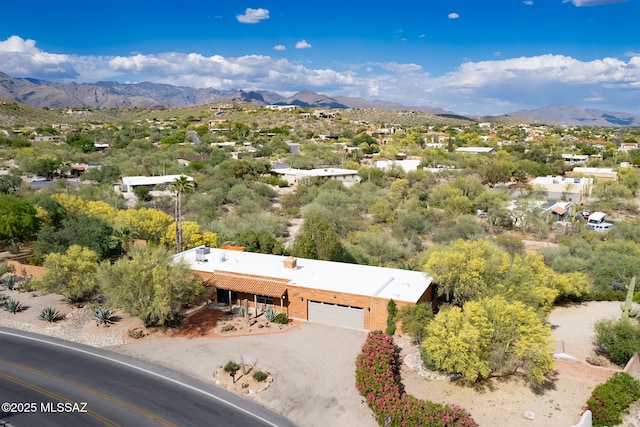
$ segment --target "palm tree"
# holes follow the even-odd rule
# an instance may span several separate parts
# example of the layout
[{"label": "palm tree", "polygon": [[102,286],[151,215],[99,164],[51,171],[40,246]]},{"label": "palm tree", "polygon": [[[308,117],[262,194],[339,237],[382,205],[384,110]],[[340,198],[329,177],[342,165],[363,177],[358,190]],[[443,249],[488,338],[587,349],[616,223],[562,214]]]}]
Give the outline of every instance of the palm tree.
[{"label": "palm tree", "polygon": [[175,214],[176,232],[176,237],[177,253],[182,252],[182,227],[183,223],[182,216],[182,210],[181,197],[183,193],[190,192],[194,190],[193,182],[188,177],[181,175],[172,182],[169,187],[170,191],[176,192]]}]

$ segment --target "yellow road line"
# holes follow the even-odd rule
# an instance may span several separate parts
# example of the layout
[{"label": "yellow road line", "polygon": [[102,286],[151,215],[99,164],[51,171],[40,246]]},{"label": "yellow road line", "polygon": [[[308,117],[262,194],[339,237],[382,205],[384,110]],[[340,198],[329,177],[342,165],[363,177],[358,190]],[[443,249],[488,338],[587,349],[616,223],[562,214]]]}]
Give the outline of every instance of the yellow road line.
[{"label": "yellow road line", "polygon": [[51,374],[1,359],[0,358],[0,363],[14,368],[19,369],[60,382],[92,394],[133,411],[168,427],[180,427],[154,414],[139,407],[117,398],[110,395],[90,388]]},{"label": "yellow road line", "polygon": [[[36,392],[49,397],[60,402],[67,403],[65,402],[74,403],[68,399],[67,399],[62,396],[50,391],[29,383],[20,379],[4,373],[0,373],[0,377],[26,388],[30,389]],[[107,426],[115,427],[119,427],[119,424],[92,410],[87,410],[86,415],[90,416],[101,422]]]}]

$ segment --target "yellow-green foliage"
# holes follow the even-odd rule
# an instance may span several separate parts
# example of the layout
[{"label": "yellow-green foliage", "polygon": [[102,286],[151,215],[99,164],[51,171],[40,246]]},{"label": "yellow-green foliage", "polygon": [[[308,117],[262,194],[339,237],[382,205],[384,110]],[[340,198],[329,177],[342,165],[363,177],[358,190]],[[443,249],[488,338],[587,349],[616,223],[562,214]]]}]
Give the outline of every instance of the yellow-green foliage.
[{"label": "yellow-green foliage", "polygon": [[580,299],[588,293],[589,283],[585,275],[581,273],[572,273],[560,274],[545,266],[543,256],[534,254],[521,255],[517,254],[511,255],[503,249],[486,240],[469,241],[459,240],[447,246],[437,246],[430,251],[424,270],[434,278],[434,282],[438,284],[440,293],[451,297],[454,304],[463,306],[468,302],[482,298],[500,295],[511,301],[520,301],[533,308],[541,315],[547,315],[556,299]]},{"label": "yellow-green foliage", "polygon": [[64,254],[56,253],[51,253],[47,255],[43,264],[45,271],[39,282],[38,287],[45,291],[58,293],[63,295],[73,301],[79,301],[91,295],[97,288],[96,274],[99,258],[98,254],[91,250],[77,245],[71,245]]},{"label": "yellow-green foliage", "polygon": [[422,345],[429,358],[442,370],[460,373],[465,380],[474,381],[482,380],[497,372],[511,373],[521,368],[533,385],[541,385],[545,380],[545,374],[553,369],[551,326],[543,324],[533,309],[518,301],[510,303],[500,295],[494,297],[468,302],[463,309],[454,306],[441,311],[427,327],[427,336]]},{"label": "yellow-green foliage", "polygon": [[[217,247],[217,234],[212,232],[202,232],[198,223],[191,221],[185,221],[183,224],[182,235],[183,239],[182,244],[182,249],[185,250],[199,246],[204,245],[211,247]],[[176,238],[175,223],[172,223],[166,230],[161,242],[166,245],[172,247],[176,247]]]}]

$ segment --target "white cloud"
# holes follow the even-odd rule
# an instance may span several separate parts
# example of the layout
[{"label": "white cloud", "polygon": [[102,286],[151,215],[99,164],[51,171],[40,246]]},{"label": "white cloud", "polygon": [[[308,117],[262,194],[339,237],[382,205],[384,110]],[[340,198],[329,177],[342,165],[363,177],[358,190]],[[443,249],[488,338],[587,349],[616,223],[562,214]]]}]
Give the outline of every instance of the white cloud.
[{"label": "white cloud", "polygon": [[579,7],[584,7],[600,5],[610,4],[623,2],[628,0],[564,0],[563,3],[571,2],[574,6]]},{"label": "white cloud", "polygon": [[459,18],[459,14],[454,12],[450,13],[448,15],[449,20],[450,19],[457,19]]},{"label": "white cloud", "polygon": [[244,15],[237,15],[236,18],[240,23],[249,24],[254,24],[266,19],[270,18],[269,14],[269,10],[261,8],[256,9],[250,8],[246,8]]},{"label": "white cloud", "polygon": [[68,55],[56,54],[44,52],[36,47],[36,41],[29,39],[25,40],[15,35],[0,43],[0,60],[2,71],[12,76],[17,77],[50,78],[74,78],[79,76],[72,64],[72,57]]},{"label": "white cloud", "polygon": [[277,51],[284,51],[286,50],[286,46],[280,44],[273,47],[273,49]]},{"label": "white cloud", "polygon": [[313,47],[305,40],[301,40],[297,42],[296,41],[295,48],[300,49],[305,49]]},{"label": "white cloud", "polygon": [[534,1],[532,0],[524,0],[523,2],[525,5],[530,6],[534,4]]},{"label": "white cloud", "polygon": [[493,54],[494,56],[499,57],[501,56],[501,51],[495,51]]},{"label": "white cloud", "polygon": [[420,63],[401,63],[397,62],[346,64],[339,69],[319,68],[262,55],[250,55],[235,57],[207,56],[197,53],[166,52],[151,55],[140,53],[116,56],[84,56],[47,53],[38,48],[35,41],[14,36],[0,42],[0,70],[14,77],[31,77],[60,82],[94,82],[100,80],[127,82],[146,81],[193,87],[210,87],[218,89],[241,88],[247,90],[259,89],[285,93],[307,89],[333,96],[349,94],[353,96],[370,97],[402,103],[408,106],[438,106],[463,114],[500,114],[524,108],[535,108],[550,104],[584,104],[588,102],[590,107],[640,114],[640,55],[634,55],[583,61],[564,55],[544,55],[514,58],[494,58],[484,61],[466,61],[447,74],[433,76]]}]

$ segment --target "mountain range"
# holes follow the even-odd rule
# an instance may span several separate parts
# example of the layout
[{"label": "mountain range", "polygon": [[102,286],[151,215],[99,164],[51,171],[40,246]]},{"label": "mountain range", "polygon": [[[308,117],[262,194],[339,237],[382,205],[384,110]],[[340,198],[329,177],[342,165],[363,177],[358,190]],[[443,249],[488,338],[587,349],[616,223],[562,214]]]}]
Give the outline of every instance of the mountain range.
[{"label": "mountain range", "polygon": [[[381,100],[370,100],[352,97],[331,97],[306,90],[287,97],[268,91],[246,91],[239,89],[220,90],[211,88],[196,88],[146,82],[131,84],[113,82],[81,83],[67,83],[63,84],[28,78],[14,78],[0,71],[0,98],[23,103],[36,107],[65,108],[182,107],[207,104],[222,100],[246,102],[262,106],[276,104],[320,108],[369,108],[395,110],[414,110],[436,115],[457,116],[452,112],[438,107],[416,106],[409,106]],[[547,124],[577,126],[640,126],[640,116],[621,112],[612,112],[561,105],[553,105],[533,110],[522,110],[506,114],[508,116],[528,117]]]}]

